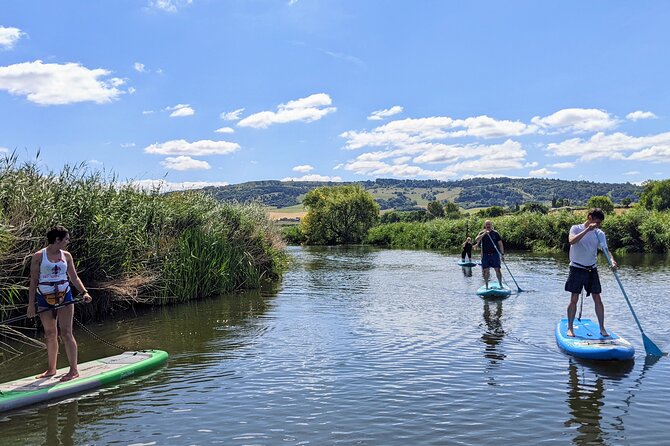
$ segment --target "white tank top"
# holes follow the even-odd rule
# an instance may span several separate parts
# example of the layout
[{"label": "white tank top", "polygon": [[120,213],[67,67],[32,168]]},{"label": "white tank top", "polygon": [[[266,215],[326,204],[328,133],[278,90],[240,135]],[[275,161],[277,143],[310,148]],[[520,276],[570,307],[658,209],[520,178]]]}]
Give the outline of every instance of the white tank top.
[{"label": "white tank top", "polygon": [[69,287],[69,283],[67,273],[67,269],[68,265],[62,250],[60,250],[60,258],[55,262],[51,262],[48,257],[45,247],[42,251],[42,258],[40,267],[39,282],[38,287],[41,294],[51,294],[55,292],[61,292],[66,291]]}]

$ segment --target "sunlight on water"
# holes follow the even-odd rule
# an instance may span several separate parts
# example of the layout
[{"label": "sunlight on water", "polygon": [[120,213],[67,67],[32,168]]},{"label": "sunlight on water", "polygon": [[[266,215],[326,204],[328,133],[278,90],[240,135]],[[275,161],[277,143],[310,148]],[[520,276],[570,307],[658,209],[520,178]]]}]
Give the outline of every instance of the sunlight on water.
[{"label": "sunlight on water", "polygon": [[[665,407],[670,398],[668,358],[653,363],[646,361],[639,332],[611,272],[601,269],[608,328],[631,341],[637,349],[635,361],[620,364],[584,362],[568,357],[556,348],[553,332],[556,322],[564,316],[568,298],[563,286],[567,272],[566,258],[511,253],[507,263],[522,292],[502,301],[484,301],[473,293],[482,284],[481,269],[457,267],[455,254],[351,247],[347,248],[290,248],[295,264],[278,289],[148,311],[124,321],[90,325],[97,334],[121,344],[164,349],[172,354],[168,366],[145,376],[62,403],[30,408],[5,415],[0,424],[4,444],[155,444],[298,445],[349,444],[363,445],[456,444],[471,445],[530,444],[663,444],[666,436]],[[648,336],[666,351],[670,345],[669,308],[664,304],[670,266],[664,257],[640,256],[621,260],[621,278]],[[1,370],[3,381],[32,373],[43,357],[33,352]],[[79,332],[82,361],[117,352]],[[592,301],[584,302],[584,317],[594,318]],[[513,290],[517,288],[504,268],[505,279]]]}]

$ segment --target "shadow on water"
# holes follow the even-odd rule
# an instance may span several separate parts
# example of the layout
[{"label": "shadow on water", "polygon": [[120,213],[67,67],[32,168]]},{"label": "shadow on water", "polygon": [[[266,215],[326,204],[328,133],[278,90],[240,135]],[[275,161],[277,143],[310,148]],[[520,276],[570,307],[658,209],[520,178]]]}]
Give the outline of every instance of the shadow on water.
[{"label": "shadow on water", "polygon": [[[486,327],[486,331],[482,334],[481,339],[484,344],[484,357],[490,361],[486,369],[488,373],[499,366],[500,362],[504,360],[506,356],[501,347],[501,343],[504,337],[505,332],[502,326],[502,312],[503,306],[502,301],[494,301],[484,300],[483,317]],[[488,385],[497,385],[492,377]]]},{"label": "shadow on water", "polygon": [[591,361],[571,358],[568,370],[569,381],[567,401],[571,418],[565,422],[565,426],[570,428],[576,426],[576,431],[572,442],[576,445],[599,445],[610,444],[612,432],[624,432],[623,420],[621,416],[614,418],[618,421],[611,426],[613,430],[603,428],[602,423],[603,418],[602,409],[605,404],[605,393],[607,389],[617,382],[625,380],[630,374],[634,367],[634,361]]}]

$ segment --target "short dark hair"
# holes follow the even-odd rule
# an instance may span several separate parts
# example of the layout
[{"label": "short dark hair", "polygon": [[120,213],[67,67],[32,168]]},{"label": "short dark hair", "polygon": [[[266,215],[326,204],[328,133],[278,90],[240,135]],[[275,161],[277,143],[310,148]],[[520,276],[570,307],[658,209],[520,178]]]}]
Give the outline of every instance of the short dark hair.
[{"label": "short dark hair", "polygon": [[65,227],[61,225],[54,225],[47,233],[47,239],[49,244],[55,243],[57,238],[64,239],[68,234],[69,236],[69,231]]},{"label": "short dark hair", "polygon": [[588,216],[589,216],[593,219],[603,220],[605,219],[605,215],[603,211],[599,208],[594,208],[589,211]]}]

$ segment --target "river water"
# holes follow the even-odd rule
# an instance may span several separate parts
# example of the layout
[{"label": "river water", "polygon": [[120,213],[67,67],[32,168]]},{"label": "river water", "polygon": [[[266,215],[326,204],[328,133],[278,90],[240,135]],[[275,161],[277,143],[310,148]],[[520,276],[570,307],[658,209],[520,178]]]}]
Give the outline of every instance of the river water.
[{"label": "river water", "polygon": [[[611,272],[602,266],[601,276],[608,328],[631,341],[637,350],[634,361],[621,364],[581,362],[566,356],[556,347],[553,332],[557,321],[564,316],[569,295],[562,289],[567,274],[566,257],[511,253],[506,262],[522,291],[501,302],[486,302],[473,293],[482,283],[480,268],[460,268],[454,253],[374,249],[369,247],[288,248],[295,261],[279,288],[151,310],[113,322],[87,324],[98,336],[131,349],[156,348],[170,352],[169,364],[155,372],[70,400],[4,414],[0,420],[1,445],[410,445],[658,445],[667,442],[670,368],[667,356],[655,362],[646,360],[640,333]],[[670,268],[668,257],[630,255],[620,260],[620,276],[647,335],[666,352],[670,347],[670,309],[666,303]],[[0,366],[1,382],[42,371],[45,352],[26,349],[25,355]],[[81,362],[119,352],[76,328]],[[583,317],[595,318],[592,301],[586,298]],[[518,288],[503,267],[504,276],[514,290]]]}]

